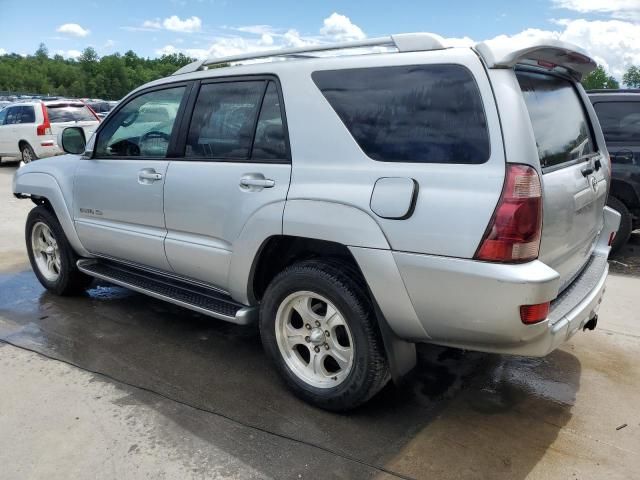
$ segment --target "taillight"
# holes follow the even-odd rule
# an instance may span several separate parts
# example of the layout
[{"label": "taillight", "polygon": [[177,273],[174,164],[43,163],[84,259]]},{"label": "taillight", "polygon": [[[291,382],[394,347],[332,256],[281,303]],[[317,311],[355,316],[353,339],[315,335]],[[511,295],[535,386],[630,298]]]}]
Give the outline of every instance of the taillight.
[{"label": "taillight", "polygon": [[40,136],[47,135],[51,135],[52,133],[47,109],[45,105],[41,104],[43,115],[43,124],[37,126],[37,135]]},{"label": "taillight", "polygon": [[529,305],[525,305],[520,307],[520,314],[522,323],[527,324],[533,324],[538,323],[546,319],[548,316],[550,308],[550,302],[546,302],[541,304]]},{"label": "taillight", "polygon": [[474,259],[486,261],[515,263],[529,261],[538,258],[542,224],[542,200],[540,179],[536,170],[529,166],[518,164],[507,164],[506,181],[498,204],[480,245],[475,255]]}]

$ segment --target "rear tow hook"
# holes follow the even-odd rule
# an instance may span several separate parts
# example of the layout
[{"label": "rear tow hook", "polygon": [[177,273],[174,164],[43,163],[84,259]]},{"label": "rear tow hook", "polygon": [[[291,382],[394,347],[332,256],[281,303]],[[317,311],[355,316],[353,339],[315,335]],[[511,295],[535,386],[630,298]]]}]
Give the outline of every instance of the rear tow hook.
[{"label": "rear tow hook", "polygon": [[598,320],[598,316],[594,315],[583,327],[583,331],[586,331],[587,329],[592,331],[596,328]]}]

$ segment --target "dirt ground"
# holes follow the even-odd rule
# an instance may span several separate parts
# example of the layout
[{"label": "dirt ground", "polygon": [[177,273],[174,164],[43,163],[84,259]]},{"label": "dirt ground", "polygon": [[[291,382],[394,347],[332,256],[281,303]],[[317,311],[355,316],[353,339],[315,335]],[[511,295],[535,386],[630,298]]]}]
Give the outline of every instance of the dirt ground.
[{"label": "dirt ground", "polygon": [[84,297],[59,298],[44,291],[30,269],[25,252],[23,226],[31,202],[13,199],[10,190],[14,166],[1,164],[0,173],[0,479],[145,479],[236,478],[311,479],[411,478],[420,479],[640,479],[640,243],[638,234],[613,263],[597,330],[579,334],[546,358],[536,359],[483,354],[420,346],[418,367],[403,387],[390,385],[364,407],[347,415],[335,415],[311,407],[291,396],[266,360],[256,330],[215,321],[197,314],[108,284],[96,284]]}]

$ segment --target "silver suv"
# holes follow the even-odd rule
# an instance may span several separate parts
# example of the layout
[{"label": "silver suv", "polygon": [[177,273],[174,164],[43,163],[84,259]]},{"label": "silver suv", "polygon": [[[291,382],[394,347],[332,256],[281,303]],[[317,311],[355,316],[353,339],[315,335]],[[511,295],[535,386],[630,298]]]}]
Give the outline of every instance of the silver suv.
[{"label": "silver suv", "polygon": [[26,165],[15,176],[14,193],[36,203],[26,222],[26,243],[35,275],[48,290],[64,295],[82,291],[96,277],[238,325],[258,322],[265,350],[291,389],[305,400],[329,410],[346,410],[367,401],[391,379],[399,379],[414,366],[416,341],[496,353],[544,356],[581,329],[595,327],[608,271],[607,258],[620,216],[605,205],[611,170],[606,147],[595,113],[578,80],[596,64],[577,47],[555,41],[531,44],[479,44],[472,48],[446,48],[439,37],[428,34],[404,34],[378,39],[206,60],[189,65],[172,76],[140,87],[123,100],[85,144],[82,129],[68,128],[59,137],[69,155]]}]

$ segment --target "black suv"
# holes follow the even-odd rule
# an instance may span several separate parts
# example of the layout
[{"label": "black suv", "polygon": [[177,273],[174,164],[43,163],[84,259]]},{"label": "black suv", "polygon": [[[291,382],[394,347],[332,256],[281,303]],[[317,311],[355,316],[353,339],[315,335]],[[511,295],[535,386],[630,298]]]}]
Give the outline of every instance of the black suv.
[{"label": "black suv", "polygon": [[640,227],[640,89],[634,90],[599,90],[589,91],[589,96],[597,114],[603,131],[612,162],[612,181],[608,201],[608,205],[621,213],[621,223],[612,247],[613,251],[620,249],[628,240],[632,231]]}]

